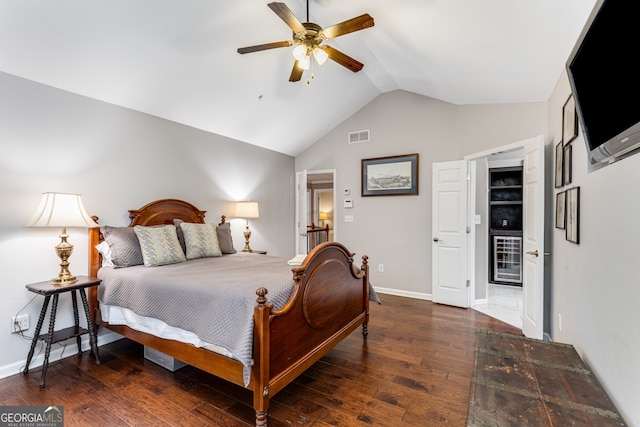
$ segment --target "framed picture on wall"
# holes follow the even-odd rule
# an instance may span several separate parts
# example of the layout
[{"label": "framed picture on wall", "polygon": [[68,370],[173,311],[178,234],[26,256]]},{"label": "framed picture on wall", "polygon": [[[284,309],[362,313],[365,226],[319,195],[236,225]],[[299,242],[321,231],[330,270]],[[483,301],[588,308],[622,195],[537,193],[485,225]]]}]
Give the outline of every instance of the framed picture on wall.
[{"label": "framed picture on wall", "polygon": [[563,107],[563,123],[562,127],[563,131],[563,138],[562,138],[564,145],[568,144],[576,138],[578,133],[578,124],[576,108],[574,96],[570,95]]},{"label": "framed picture on wall", "polygon": [[570,145],[565,147],[564,146],[563,159],[563,185],[569,185],[572,181],[572,146]]},{"label": "framed picture on wall", "polygon": [[564,180],[563,170],[564,162],[563,158],[564,150],[563,142],[561,141],[556,145],[555,156],[555,188],[563,187]]},{"label": "framed picture on wall", "polygon": [[579,216],[580,212],[579,205],[580,187],[575,187],[566,191],[566,240],[578,244],[579,242]]},{"label": "framed picture on wall", "polygon": [[566,193],[564,191],[556,194],[556,204],[555,223],[555,227],[559,229],[565,229],[566,219]]},{"label": "framed picture on wall", "polygon": [[362,196],[409,195],[418,195],[418,154],[403,155],[366,159],[361,160]]}]

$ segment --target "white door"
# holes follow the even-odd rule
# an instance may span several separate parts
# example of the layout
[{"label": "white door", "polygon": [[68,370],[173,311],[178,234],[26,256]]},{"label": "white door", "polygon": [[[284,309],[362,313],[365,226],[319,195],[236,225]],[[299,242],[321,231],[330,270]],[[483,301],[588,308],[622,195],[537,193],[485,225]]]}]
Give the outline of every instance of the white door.
[{"label": "white door", "polygon": [[302,254],[307,253],[307,231],[308,211],[307,188],[307,170],[296,173],[296,187],[297,191],[296,216],[296,254]]},{"label": "white door", "polygon": [[444,304],[461,307],[469,307],[468,274],[468,246],[467,209],[468,203],[467,196],[468,192],[467,183],[467,160],[437,163],[433,163],[432,214],[432,298],[434,302]]},{"label": "white door", "polygon": [[525,336],[538,339],[543,339],[544,287],[544,139],[540,136],[525,142],[523,173],[524,180],[523,195],[523,280],[523,332]]}]

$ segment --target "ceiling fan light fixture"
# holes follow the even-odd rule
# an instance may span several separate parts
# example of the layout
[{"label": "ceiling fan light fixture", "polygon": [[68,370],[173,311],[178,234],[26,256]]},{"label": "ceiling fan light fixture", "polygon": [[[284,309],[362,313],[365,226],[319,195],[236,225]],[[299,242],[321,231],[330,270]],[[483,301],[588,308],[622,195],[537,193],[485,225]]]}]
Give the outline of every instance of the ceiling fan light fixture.
[{"label": "ceiling fan light fixture", "polygon": [[319,65],[323,65],[327,60],[328,58],[328,54],[322,49],[316,46],[313,50],[313,55],[316,61]]},{"label": "ceiling fan light fixture", "polygon": [[292,53],[294,58],[300,62],[304,60],[304,58],[308,56],[307,53],[307,49],[306,45],[302,44],[298,44],[293,50]]},{"label": "ceiling fan light fixture", "polygon": [[302,59],[303,60],[298,60],[298,65],[301,69],[305,70],[309,70],[310,69],[311,61],[309,54]]}]

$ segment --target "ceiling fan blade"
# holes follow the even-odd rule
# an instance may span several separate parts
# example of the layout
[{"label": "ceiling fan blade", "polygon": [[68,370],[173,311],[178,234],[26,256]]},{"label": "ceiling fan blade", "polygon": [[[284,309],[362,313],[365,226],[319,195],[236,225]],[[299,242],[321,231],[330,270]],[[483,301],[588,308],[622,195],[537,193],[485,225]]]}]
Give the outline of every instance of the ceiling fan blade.
[{"label": "ceiling fan blade", "polygon": [[364,14],[359,16],[343,22],[334,25],[324,29],[323,33],[326,39],[331,39],[346,34],[364,29],[369,28],[374,26],[374,19],[368,14]]},{"label": "ceiling fan blade", "polygon": [[282,41],[280,42],[276,42],[258,45],[240,48],[236,49],[238,53],[243,54],[255,52],[265,50],[284,47],[289,47],[294,43],[291,41]]},{"label": "ceiling fan blade", "polygon": [[290,82],[296,82],[300,80],[304,71],[303,69],[298,66],[298,62],[296,59],[289,79]]},{"label": "ceiling fan blade", "polygon": [[325,51],[330,59],[347,68],[355,73],[359,71],[363,68],[364,64],[363,64],[340,51],[328,45],[320,46],[320,48]]},{"label": "ceiling fan blade", "polygon": [[305,29],[298,19],[288,7],[285,3],[273,2],[268,4],[268,5],[295,33],[299,33],[305,31]]}]

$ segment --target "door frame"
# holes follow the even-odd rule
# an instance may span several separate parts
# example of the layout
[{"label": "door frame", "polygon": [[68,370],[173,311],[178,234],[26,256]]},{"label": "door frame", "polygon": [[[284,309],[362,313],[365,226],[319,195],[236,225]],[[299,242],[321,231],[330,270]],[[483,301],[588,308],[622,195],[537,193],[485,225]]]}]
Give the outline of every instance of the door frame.
[{"label": "door frame", "polygon": [[[309,180],[309,176],[319,174],[332,174],[333,198],[334,211],[333,232],[333,239],[337,241],[338,239],[338,225],[339,221],[336,220],[337,216],[337,193],[336,189],[337,177],[337,169],[329,169],[309,170],[296,171],[296,185],[300,185],[299,180],[300,174],[304,174],[306,176],[305,185]],[[299,189],[296,188],[295,195],[295,204],[296,208],[295,217],[295,246],[297,253],[303,253],[301,248],[299,247],[300,241],[300,217],[304,214],[308,217],[308,212],[300,213],[299,196]],[[304,253],[306,253],[306,249],[304,249]]]},{"label": "door frame", "polygon": [[[516,142],[465,156],[464,159],[475,166],[469,169],[469,205],[467,210],[468,214],[468,224],[475,224],[475,204],[477,188],[477,181],[475,165],[477,161],[487,158],[493,155],[515,151],[520,151],[524,154],[526,145],[534,138],[542,138],[542,136],[536,136],[536,137]],[[476,227],[470,226],[468,255],[471,271],[475,271],[475,264],[477,260],[476,247]],[[476,306],[476,281],[474,275],[470,279],[470,307]],[[488,292],[488,278],[486,278],[484,286],[486,287],[485,292]],[[488,250],[483,261],[486,265],[488,262]],[[544,307],[544,294],[541,301]],[[468,276],[472,276],[471,272]],[[545,325],[542,325],[543,330]]]}]

